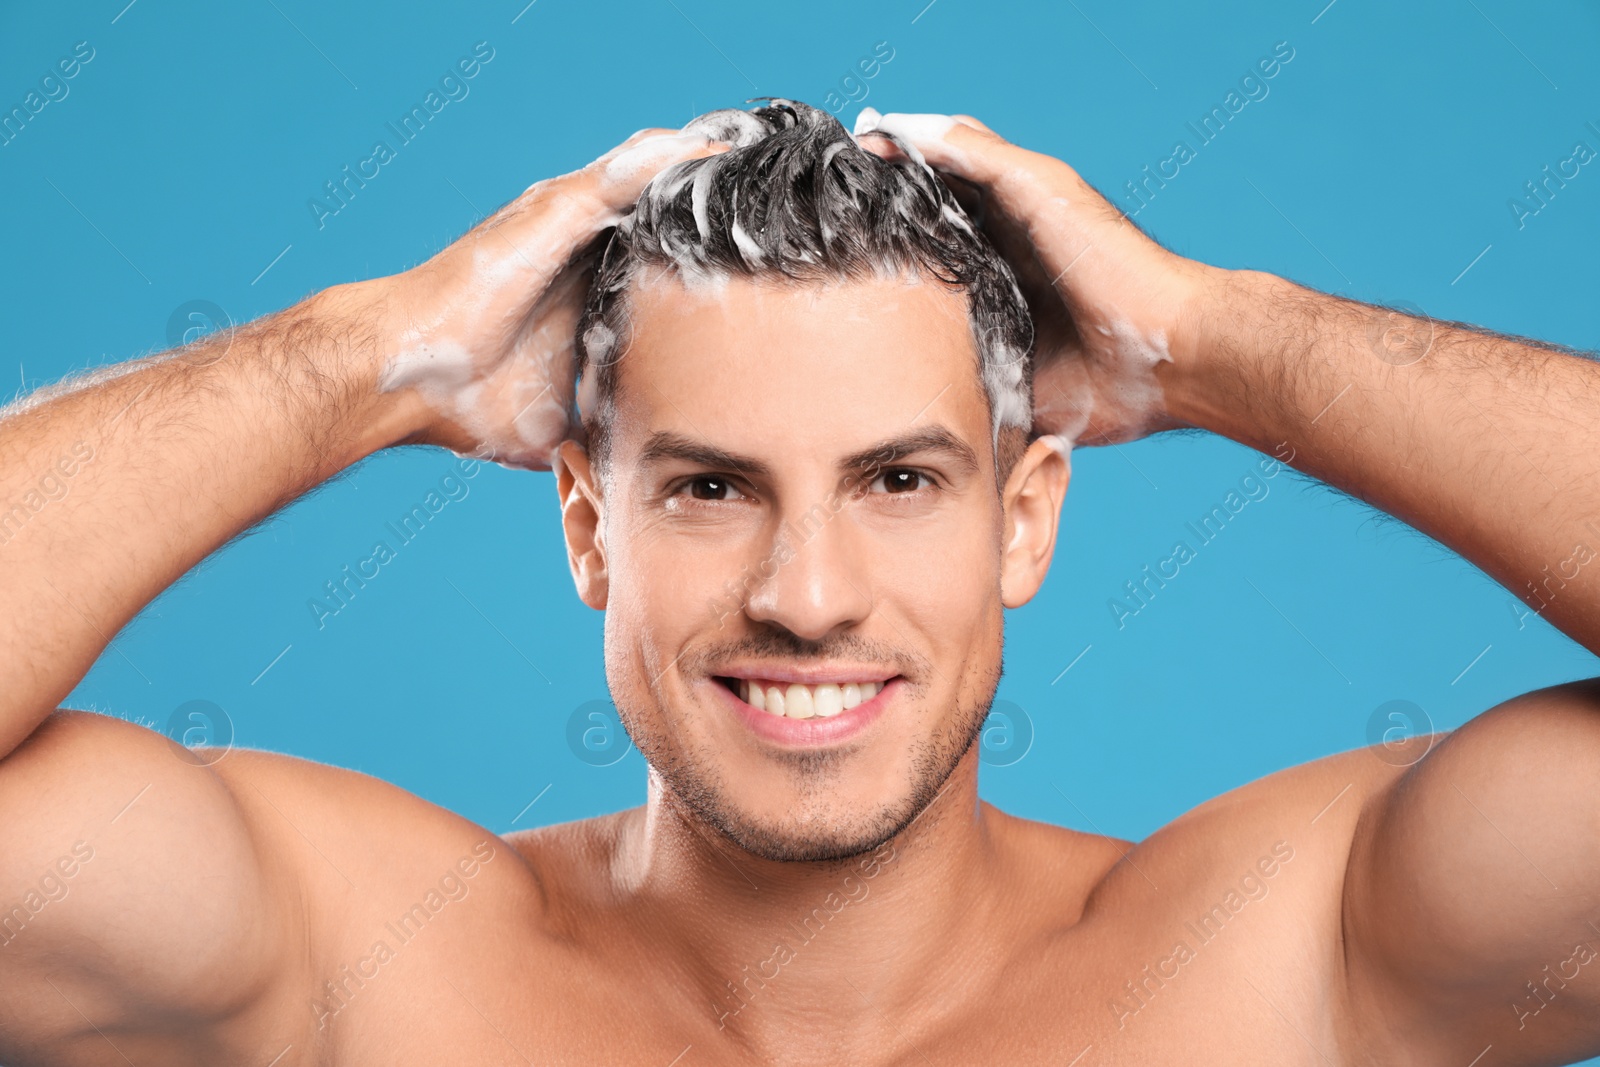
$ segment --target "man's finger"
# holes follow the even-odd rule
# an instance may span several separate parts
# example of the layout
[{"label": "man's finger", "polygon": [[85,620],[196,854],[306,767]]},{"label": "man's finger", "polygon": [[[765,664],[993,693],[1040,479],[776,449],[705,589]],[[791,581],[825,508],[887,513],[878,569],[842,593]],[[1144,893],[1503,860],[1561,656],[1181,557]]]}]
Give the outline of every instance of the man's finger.
[{"label": "man's finger", "polygon": [[594,191],[606,206],[617,211],[625,210],[636,201],[647,183],[665,168],[689,159],[700,158],[725,151],[728,146],[712,139],[706,132],[663,129],[642,130],[578,173],[594,181]]},{"label": "man's finger", "polygon": [[992,158],[995,150],[1008,144],[971,116],[899,113],[881,114],[871,107],[862,109],[853,132],[858,139],[868,137],[863,146],[886,158],[893,158],[880,138],[892,137],[918,160],[938,169],[958,175],[978,184],[986,184],[996,175],[997,165]]},{"label": "man's finger", "polygon": [[725,151],[727,146],[709,139],[705,134],[666,129],[644,129],[582,169],[534,184],[479,227],[482,246],[492,255],[502,254],[515,269],[517,264],[547,276],[608,227],[616,224],[624,213],[632,208],[644,186],[660,171],[676,163]]},{"label": "man's finger", "polygon": [[970,115],[962,114],[955,114],[950,117],[963,124],[970,126],[988,133],[995,132],[983,122],[975,117]]}]

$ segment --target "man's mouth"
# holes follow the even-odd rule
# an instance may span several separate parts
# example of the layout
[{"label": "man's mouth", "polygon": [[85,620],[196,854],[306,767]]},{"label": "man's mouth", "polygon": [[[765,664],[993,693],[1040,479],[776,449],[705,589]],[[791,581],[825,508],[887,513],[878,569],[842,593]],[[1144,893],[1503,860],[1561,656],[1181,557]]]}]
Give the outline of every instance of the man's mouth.
[{"label": "man's mouth", "polygon": [[762,739],[781,748],[836,748],[862,735],[899,700],[907,680],[872,664],[756,666],[736,668],[726,675],[711,675],[726,694],[726,704],[740,721]]},{"label": "man's mouth", "polygon": [[758,679],[720,678],[720,682],[735,693],[747,704],[770,715],[794,719],[831,718],[874,698],[886,683],[875,681],[809,684]]}]

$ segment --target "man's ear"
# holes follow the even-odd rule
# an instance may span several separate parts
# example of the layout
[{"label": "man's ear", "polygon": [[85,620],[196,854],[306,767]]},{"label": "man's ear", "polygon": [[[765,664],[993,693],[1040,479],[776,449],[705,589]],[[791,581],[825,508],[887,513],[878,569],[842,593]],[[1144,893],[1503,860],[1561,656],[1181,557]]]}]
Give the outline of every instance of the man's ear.
[{"label": "man's ear", "polygon": [[1070,463],[1066,449],[1058,439],[1046,435],[1033,442],[1013,467],[1002,495],[1005,520],[1001,580],[1002,603],[1008,608],[1020,607],[1032,599],[1042,584],[1053,556],[1061,509],[1070,479]]},{"label": "man's ear", "polygon": [[597,475],[583,446],[571,439],[559,445],[552,467],[556,478],[569,563],[579,597],[586,605],[596,610],[605,610],[608,596],[608,577],[603,536],[603,499]]}]

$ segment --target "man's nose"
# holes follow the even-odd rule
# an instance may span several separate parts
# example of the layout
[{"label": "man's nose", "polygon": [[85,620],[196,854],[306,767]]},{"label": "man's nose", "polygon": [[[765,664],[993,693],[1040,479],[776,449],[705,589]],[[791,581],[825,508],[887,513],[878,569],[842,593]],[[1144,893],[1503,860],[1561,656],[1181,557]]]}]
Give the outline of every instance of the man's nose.
[{"label": "man's nose", "polygon": [[868,553],[862,532],[845,512],[832,513],[822,505],[794,515],[785,515],[772,542],[769,567],[764,568],[745,605],[745,613],[752,621],[779,626],[806,640],[816,641],[865,621],[872,608]]}]

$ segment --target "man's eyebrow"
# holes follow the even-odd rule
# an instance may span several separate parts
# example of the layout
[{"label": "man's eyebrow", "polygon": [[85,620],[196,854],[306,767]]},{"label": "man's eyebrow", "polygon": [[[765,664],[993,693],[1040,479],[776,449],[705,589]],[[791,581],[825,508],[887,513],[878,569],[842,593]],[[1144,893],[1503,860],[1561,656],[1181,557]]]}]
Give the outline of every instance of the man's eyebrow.
[{"label": "man's eyebrow", "polygon": [[908,457],[926,453],[943,454],[968,471],[976,471],[980,466],[977,454],[965,441],[943,426],[933,425],[891,438],[844,458],[839,465],[845,470],[856,471],[878,469]]},{"label": "man's eyebrow", "polygon": [[670,431],[658,431],[649,438],[639,457],[639,464],[644,465],[666,460],[678,460],[716,470],[722,470],[754,476],[766,476],[771,474],[771,468],[762,461],[730,452]]},{"label": "man's eyebrow", "polygon": [[[980,466],[977,454],[970,445],[945,427],[933,425],[884,440],[843,458],[838,465],[843,471],[858,472],[879,469],[906,458],[927,453],[943,454],[967,471],[976,471]],[[764,461],[730,452],[672,431],[657,431],[648,439],[639,457],[640,466],[667,460],[676,460],[715,470],[722,470],[757,477],[771,476],[772,468]]]}]

